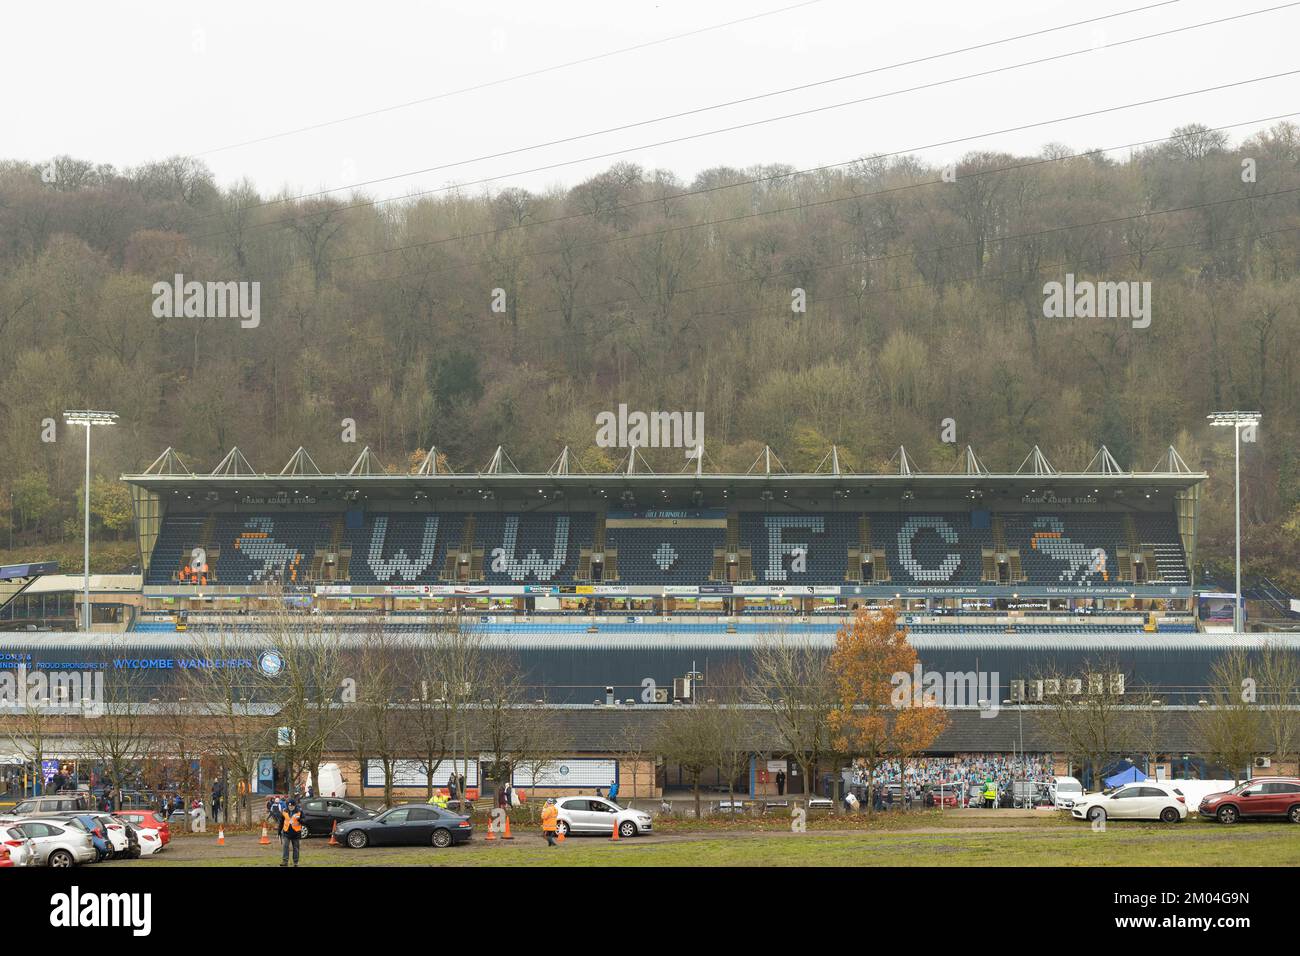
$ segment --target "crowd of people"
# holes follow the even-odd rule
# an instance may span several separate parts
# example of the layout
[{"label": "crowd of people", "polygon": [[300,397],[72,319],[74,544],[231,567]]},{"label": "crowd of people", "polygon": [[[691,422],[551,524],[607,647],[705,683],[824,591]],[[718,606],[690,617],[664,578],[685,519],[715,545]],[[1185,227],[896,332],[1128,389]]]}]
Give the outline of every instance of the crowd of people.
[{"label": "crowd of people", "polygon": [[[1001,788],[1018,780],[1047,783],[1054,777],[1051,754],[1028,754],[1013,756],[1001,754],[959,754],[951,757],[920,757],[909,760],[904,771],[897,760],[887,761],[876,768],[870,779],[873,786],[902,783],[915,788],[944,783],[959,785],[983,784],[991,780]],[[868,783],[866,771],[860,766],[853,771],[853,784],[864,786]]]}]

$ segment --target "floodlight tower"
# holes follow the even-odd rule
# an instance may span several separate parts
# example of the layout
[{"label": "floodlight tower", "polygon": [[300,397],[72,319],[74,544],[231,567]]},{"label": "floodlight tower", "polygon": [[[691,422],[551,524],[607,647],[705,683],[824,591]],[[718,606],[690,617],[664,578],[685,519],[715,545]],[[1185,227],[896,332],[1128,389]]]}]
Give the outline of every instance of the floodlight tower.
[{"label": "floodlight tower", "polygon": [[89,632],[91,628],[91,620],[89,554],[90,532],[90,437],[92,426],[110,426],[116,423],[118,415],[112,412],[82,409],[65,411],[63,417],[67,425],[83,425],[86,429],[85,478],[84,491],[84,571],[83,594],[83,630]]},{"label": "floodlight tower", "polygon": [[1241,504],[1240,481],[1240,458],[1241,428],[1252,427],[1258,424],[1262,416],[1260,412],[1231,411],[1215,413],[1206,417],[1212,426],[1234,427],[1235,549],[1234,633],[1243,632],[1241,572]]}]

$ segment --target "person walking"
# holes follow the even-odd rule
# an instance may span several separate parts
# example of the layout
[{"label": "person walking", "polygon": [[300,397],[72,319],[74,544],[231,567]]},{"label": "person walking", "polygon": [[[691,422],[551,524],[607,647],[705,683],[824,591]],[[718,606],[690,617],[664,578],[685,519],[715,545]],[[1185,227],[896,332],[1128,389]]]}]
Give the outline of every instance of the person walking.
[{"label": "person walking", "polygon": [[557,846],[556,840],[558,809],[553,798],[549,798],[541,813],[541,822],[543,834],[548,846]]},{"label": "person walking", "polygon": [[267,803],[267,815],[275,832],[282,845],[284,841],[283,828],[283,815],[281,803],[278,797],[272,796]]},{"label": "person walking", "polygon": [[784,796],[785,792],[786,776],[784,770],[778,770],[776,774],[776,783],[778,796]]},{"label": "person walking", "polygon": [[282,832],[282,867],[287,866],[291,848],[293,859],[293,866],[297,867],[299,863],[300,847],[302,831],[301,812],[297,799],[291,799],[288,804],[283,817]]},{"label": "person walking", "polygon": [[607,799],[612,803],[617,803],[617,799],[619,792],[619,783],[616,781],[610,783]]}]

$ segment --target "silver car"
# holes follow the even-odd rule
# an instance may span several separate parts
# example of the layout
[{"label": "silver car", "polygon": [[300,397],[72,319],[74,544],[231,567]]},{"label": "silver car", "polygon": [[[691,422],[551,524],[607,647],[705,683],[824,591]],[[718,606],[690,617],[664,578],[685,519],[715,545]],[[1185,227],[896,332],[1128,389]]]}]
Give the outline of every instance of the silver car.
[{"label": "silver car", "polygon": [[642,811],[622,808],[602,797],[573,796],[557,799],[557,828],[566,835],[593,834],[612,836],[616,823],[620,837],[631,837],[650,832],[653,828],[651,817]]},{"label": "silver car", "polygon": [[98,854],[90,834],[69,824],[67,820],[27,818],[18,823],[9,825],[18,827],[26,837],[31,840],[36,865],[47,865],[53,867],[70,867],[74,865],[92,863],[97,860]]},{"label": "silver car", "polygon": [[34,846],[30,838],[26,836],[16,822],[0,822],[0,846],[9,849],[9,857],[14,865],[19,867],[36,865]]}]

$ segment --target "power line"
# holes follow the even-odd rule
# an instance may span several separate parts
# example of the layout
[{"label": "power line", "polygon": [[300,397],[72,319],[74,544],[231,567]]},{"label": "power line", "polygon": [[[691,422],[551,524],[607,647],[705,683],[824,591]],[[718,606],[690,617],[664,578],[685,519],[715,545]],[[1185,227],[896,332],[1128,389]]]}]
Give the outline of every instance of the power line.
[{"label": "power line", "polygon": [[[923,281],[907,285],[870,290],[859,295],[848,293],[824,298],[820,302],[832,302],[850,298],[859,299],[882,294],[892,294],[926,287],[927,283]],[[948,280],[952,284],[1003,278],[1017,274],[1010,271],[993,273],[973,273]],[[757,314],[765,310],[760,307],[751,309],[722,311],[706,313],[692,313],[691,318],[707,318]],[[1153,247],[1147,252],[1152,253],[1164,252],[1199,246],[1204,240],[1197,239],[1177,244]],[[1252,238],[1260,239],[1287,233],[1300,231],[1300,226],[1292,226],[1254,234]],[[1088,261],[1104,261],[1132,256],[1131,250],[1099,256],[1087,256]],[[1077,265],[1080,259],[1071,262],[1064,260],[1040,266],[1039,271]],[[1219,239],[1220,244],[1248,238],[1245,233]]]},{"label": "power line", "polygon": [[193,155],[202,156],[248,146],[408,108],[468,93],[482,90],[613,57],[696,36],[823,3],[826,0],[805,0],[799,3],[677,34],[497,79],[363,112],[204,150]]},{"label": "power line", "polygon": [[[381,203],[483,184],[510,177],[548,171],[581,163],[745,129],[983,77],[1220,24],[1300,5],[1300,0],[1278,6],[1217,19],[1023,62],[794,112],[592,155],[447,186],[340,207],[340,211],[371,206]],[[330,195],[334,193],[534,150],[698,114],[891,69],[957,54],[973,48],[965,48],[886,66],[698,108],[530,145],[317,191],[240,206],[235,213]],[[992,46],[1047,32],[1126,15],[1149,6],[986,43],[981,46]],[[224,214],[219,212],[196,217],[200,221]],[[281,223],[287,220],[274,220],[252,228]]]},{"label": "power line", "polygon": [[[912,183],[830,199],[819,200],[718,219],[700,221],[648,232],[618,235],[565,248],[570,250],[596,248],[600,246],[637,239],[653,238],[678,232],[718,225],[728,225],[747,220],[806,210],[946,183],[942,178]],[[1193,132],[1150,139],[1004,166],[977,170],[963,175],[964,180],[1006,172],[1018,171],[1044,165],[1188,138]],[[326,265],[410,250],[457,239],[494,234],[490,230],[467,236],[453,237],[325,259]],[[1230,129],[1299,116],[1300,111],[1207,128],[1196,132],[1219,132]],[[459,265],[472,266],[494,261],[518,262],[523,259],[552,254],[561,250],[553,248],[533,251],[504,259],[480,259]],[[293,267],[275,278],[308,268],[306,264]],[[421,275],[438,275],[450,270],[438,270]],[[880,158],[891,154],[867,157],[863,161]],[[656,203],[664,200],[649,200]]]},{"label": "power line", "polygon": [[[887,152],[820,167],[682,193],[613,207],[610,211],[666,201],[849,165],[908,154],[945,145],[1103,114],[1297,74],[1299,70],[1286,73],[1254,78],[1202,89],[1090,111],[944,141]],[[908,189],[938,184],[943,180],[928,181],[804,204],[779,210],[769,210],[718,220],[707,220],[655,232],[612,237],[577,247],[586,248],[637,238],[644,238],[680,230],[734,222],[788,211],[862,199]],[[371,252],[328,258],[325,265],[423,248],[449,242],[482,237],[534,226],[591,217],[594,213],[578,213],[505,228],[418,242]],[[1020,169],[1128,148],[1185,138],[1187,134],[1178,134],[1062,156],[969,173],[966,178]],[[1218,131],[1291,117],[1299,114],[1287,113],[1216,127],[1209,131]],[[416,274],[423,276],[442,273],[448,270],[433,272],[407,273],[364,280],[360,284],[390,280]],[[544,254],[553,250],[526,253],[506,260],[511,262]],[[281,272],[277,278],[305,269],[305,264]],[[309,294],[308,291],[279,293],[277,298]]]},{"label": "power line", "polygon": [[[1117,217],[1112,217],[1085,223],[1076,223],[1029,232],[995,237],[983,240],[986,246],[1004,242],[1042,237],[1056,233],[1100,226],[1111,226],[1154,216],[1185,212],[1248,201],[1268,199],[1300,192],[1300,185],[1271,192],[1235,197]],[[881,256],[852,258],[835,264],[795,269],[774,273],[764,277],[765,281],[783,277],[825,272],[905,258],[954,251],[974,246],[976,239],[950,245],[918,250],[914,249]],[[685,295],[743,284],[753,280],[745,279],[721,280],[700,286],[678,290],[676,295]],[[597,309],[620,305],[629,301],[627,296],[587,304],[584,309]],[[533,317],[563,312],[559,307],[529,311],[526,316]],[[390,276],[364,282],[389,281],[403,276]]]},{"label": "power line", "polygon": [[[1084,223],[1077,223],[1024,233],[995,237],[983,240],[986,246],[1004,242],[1034,238],[1085,228],[1114,225],[1154,216],[1190,211],[1241,202],[1300,193],[1300,185],[1268,193],[1235,197],[1105,219]],[[927,249],[905,251],[882,256],[850,259],[837,264],[788,270],[765,276],[765,280],[817,272],[823,272],[903,258],[953,251],[974,246],[978,239]],[[686,295],[751,282],[748,278],[736,280],[722,280],[676,291],[675,295]],[[591,304],[588,308],[597,309],[627,302],[629,297],[621,297]],[[528,316],[538,316],[563,311],[556,308],[528,312]]]}]

